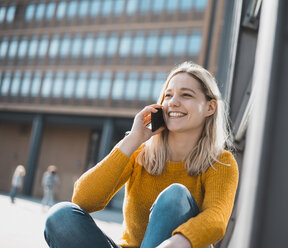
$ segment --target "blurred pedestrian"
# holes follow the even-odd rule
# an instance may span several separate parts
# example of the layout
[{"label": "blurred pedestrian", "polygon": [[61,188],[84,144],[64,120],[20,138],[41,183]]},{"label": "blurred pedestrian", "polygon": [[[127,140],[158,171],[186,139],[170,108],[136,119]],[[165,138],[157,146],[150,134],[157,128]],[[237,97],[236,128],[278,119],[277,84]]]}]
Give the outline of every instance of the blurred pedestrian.
[{"label": "blurred pedestrian", "polygon": [[12,179],[11,188],[10,197],[11,199],[11,203],[13,203],[15,202],[15,198],[17,194],[18,194],[20,190],[22,190],[24,179],[26,172],[25,167],[22,165],[18,165],[15,170]]},{"label": "blurred pedestrian", "polygon": [[44,173],[42,179],[43,195],[42,204],[44,208],[46,206],[51,207],[54,203],[55,186],[59,183],[59,178],[57,174],[57,167],[54,165],[49,165],[47,169]]}]

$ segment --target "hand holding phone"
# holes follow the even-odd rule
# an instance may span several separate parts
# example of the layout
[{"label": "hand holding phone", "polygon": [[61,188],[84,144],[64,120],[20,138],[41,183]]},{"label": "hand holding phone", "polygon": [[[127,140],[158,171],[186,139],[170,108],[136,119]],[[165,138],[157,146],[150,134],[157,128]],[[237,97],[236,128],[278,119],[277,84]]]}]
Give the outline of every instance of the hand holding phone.
[{"label": "hand holding phone", "polygon": [[156,131],[158,129],[163,126],[165,126],[165,121],[164,121],[162,108],[156,108],[158,111],[155,113],[151,113],[151,118],[152,132]]}]

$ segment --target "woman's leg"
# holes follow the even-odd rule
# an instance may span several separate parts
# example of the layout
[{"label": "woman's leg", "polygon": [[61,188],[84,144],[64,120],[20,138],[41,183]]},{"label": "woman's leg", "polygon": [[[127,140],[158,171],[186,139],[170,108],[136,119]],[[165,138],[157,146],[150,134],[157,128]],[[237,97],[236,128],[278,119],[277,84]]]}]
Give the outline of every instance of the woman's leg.
[{"label": "woman's leg", "polygon": [[141,245],[141,248],[148,248],[155,247],[161,243],[165,240],[171,237],[172,232],[180,225],[185,222],[189,219],[196,216],[199,212],[199,210],[196,202],[186,187],[180,184],[172,184],[167,188],[159,194],[150,211],[149,221],[144,238]]},{"label": "woman's leg", "polygon": [[11,202],[14,203],[14,200],[17,194],[18,190],[18,188],[14,186],[13,186],[10,193]]},{"label": "woman's leg", "polygon": [[81,247],[86,248],[107,248],[118,247],[110,238],[105,235],[95,223],[92,217],[86,212],[77,205],[69,202],[63,202],[55,205],[49,210],[48,215],[46,222],[44,234],[46,241],[50,247],[65,248],[67,247],[72,248],[77,248]]}]

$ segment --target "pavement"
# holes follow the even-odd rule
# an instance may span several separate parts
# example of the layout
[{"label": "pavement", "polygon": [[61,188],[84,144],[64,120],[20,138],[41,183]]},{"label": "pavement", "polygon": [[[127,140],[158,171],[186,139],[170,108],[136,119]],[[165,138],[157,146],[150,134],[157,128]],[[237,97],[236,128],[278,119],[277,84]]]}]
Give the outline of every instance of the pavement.
[{"label": "pavement", "polygon": [[[42,200],[20,196],[15,199],[15,203],[12,204],[8,195],[0,193],[0,248],[48,248],[43,235],[44,225],[47,215],[47,210],[43,208],[40,202]],[[122,214],[120,210],[116,210],[104,209],[104,210],[91,214],[98,226],[110,237],[116,242],[120,238],[123,218]]]}]

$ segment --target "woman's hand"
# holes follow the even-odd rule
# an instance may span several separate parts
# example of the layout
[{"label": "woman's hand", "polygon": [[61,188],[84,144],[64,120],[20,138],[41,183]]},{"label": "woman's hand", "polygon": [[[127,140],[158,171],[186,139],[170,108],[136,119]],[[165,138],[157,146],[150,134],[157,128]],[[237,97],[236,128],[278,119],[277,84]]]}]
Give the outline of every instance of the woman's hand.
[{"label": "woman's hand", "polygon": [[161,243],[160,245],[155,248],[179,248],[177,247],[186,248],[193,248],[190,242],[186,237],[181,234],[175,234],[170,238]]},{"label": "woman's hand", "polygon": [[156,113],[158,110],[155,108],[162,108],[162,106],[157,104],[153,104],[153,105],[146,106],[145,108],[138,113],[136,115],[134,119],[133,125],[129,134],[129,135],[124,138],[121,142],[119,146],[119,148],[122,152],[128,156],[131,156],[134,151],[143,143],[152,137],[152,136],[161,132],[166,128],[162,127],[152,133],[151,129],[147,127],[147,125],[151,120],[151,112]]}]

